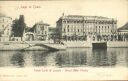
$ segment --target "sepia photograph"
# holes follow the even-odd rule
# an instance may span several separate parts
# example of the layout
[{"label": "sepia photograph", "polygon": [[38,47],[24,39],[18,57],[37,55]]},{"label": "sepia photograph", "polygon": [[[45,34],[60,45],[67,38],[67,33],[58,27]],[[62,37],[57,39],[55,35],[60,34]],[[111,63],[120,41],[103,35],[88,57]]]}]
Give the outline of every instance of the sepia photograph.
[{"label": "sepia photograph", "polygon": [[30,0],[19,0],[21,1],[13,0],[7,1],[0,1],[0,81],[69,81],[94,80],[124,80],[128,80],[128,0],[68,0],[36,0],[38,1]]}]

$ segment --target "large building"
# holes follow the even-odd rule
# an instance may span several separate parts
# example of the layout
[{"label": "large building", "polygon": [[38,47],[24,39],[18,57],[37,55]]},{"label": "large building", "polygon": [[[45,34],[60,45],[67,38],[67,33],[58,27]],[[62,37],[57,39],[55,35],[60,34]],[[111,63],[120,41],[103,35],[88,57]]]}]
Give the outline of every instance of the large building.
[{"label": "large building", "polygon": [[0,17],[0,41],[9,41],[10,35],[11,37],[11,33],[12,27],[11,28],[12,22],[12,18],[2,15]]},{"label": "large building", "polygon": [[128,22],[120,28],[118,30],[118,39],[121,41],[128,41]]},{"label": "large building", "polygon": [[73,15],[67,15],[69,16],[62,15],[64,16],[60,17],[58,21],[56,22],[57,26],[58,36],[60,39],[73,40],[84,40],[87,38],[85,37],[89,35],[93,35],[97,36],[99,35],[103,36],[107,36],[112,35],[117,33],[117,20],[112,19],[114,18],[110,18],[99,16],[89,16]]},{"label": "large building", "polygon": [[41,21],[37,23],[33,26],[32,30],[35,35],[34,40],[42,40],[43,41],[48,40],[49,36],[48,38],[49,34],[48,36],[49,28],[49,24],[45,23],[42,21]]}]

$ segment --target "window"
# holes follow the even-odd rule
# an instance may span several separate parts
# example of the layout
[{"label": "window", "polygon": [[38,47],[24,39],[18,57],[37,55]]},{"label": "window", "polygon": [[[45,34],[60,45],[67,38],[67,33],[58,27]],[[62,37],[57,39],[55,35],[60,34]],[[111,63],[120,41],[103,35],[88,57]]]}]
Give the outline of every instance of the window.
[{"label": "window", "polygon": [[42,25],[41,30],[44,30],[44,26],[43,27]]},{"label": "window", "polygon": [[108,28],[109,30],[109,25]]},{"label": "window", "polygon": [[69,33],[69,28],[68,31]]},{"label": "window", "polygon": [[38,34],[40,34],[40,31],[38,31]]},{"label": "window", "polygon": [[65,33],[65,28],[64,31]]},{"label": "window", "polygon": [[67,27],[69,30],[69,25]]},{"label": "window", "polygon": [[4,25],[1,26],[4,27]]},{"label": "window", "polygon": [[78,31],[79,33],[79,28]]},{"label": "window", "polygon": [[63,23],[66,23],[66,21],[63,21]]}]

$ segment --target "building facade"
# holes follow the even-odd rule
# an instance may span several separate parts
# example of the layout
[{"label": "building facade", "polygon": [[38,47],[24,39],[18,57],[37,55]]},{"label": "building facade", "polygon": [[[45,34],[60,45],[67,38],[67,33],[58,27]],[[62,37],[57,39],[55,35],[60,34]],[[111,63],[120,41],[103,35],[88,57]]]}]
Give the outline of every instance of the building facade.
[{"label": "building facade", "polygon": [[117,33],[117,20],[115,20],[111,18],[104,17],[98,16],[89,16],[73,15],[69,15],[67,16],[63,15],[62,18],[61,16],[57,22],[56,21],[58,34],[60,36],[57,36],[61,38],[59,39],[74,40],[85,40],[87,36],[91,35],[92,36],[99,36],[97,35],[106,36],[112,35]]},{"label": "building facade", "polygon": [[54,27],[49,27],[49,39],[53,39],[52,40],[55,38],[56,28]]},{"label": "building facade", "polygon": [[12,22],[12,18],[5,16],[0,16],[0,41],[9,41],[12,31],[11,33],[12,30],[12,26],[11,28]]},{"label": "building facade", "polygon": [[128,23],[126,23],[126,24],[122,26],[122,27],[118,29],[118,37],[119,41],[128,41]]},{"label": "building facade", "polygon": [[32,29],[34,34],[35,34],[34,40],[42,40],[43,41],[48,40],[49,36],[48,38],[49,34],[48,36],[49,28],[49,24],[43,22],[43,21],[39,21],[41,22],[36,23],[33,27]]},{"label": "building facade", "polygon": [[128,30],[118,30],[118,40],[121,41],[128,41]]}]

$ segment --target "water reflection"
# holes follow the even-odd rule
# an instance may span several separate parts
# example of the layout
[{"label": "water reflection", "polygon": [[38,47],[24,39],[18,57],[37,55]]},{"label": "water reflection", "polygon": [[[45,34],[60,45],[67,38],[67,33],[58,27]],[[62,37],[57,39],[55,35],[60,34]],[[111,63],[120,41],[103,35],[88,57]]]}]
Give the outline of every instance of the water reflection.
[{"label": "water reflection", "polygon": [[91,51],[93,52],[92,56],[92,64],[90,65],[95,66],[115,66],[116,64],[116,58],[117,60],[116,55],[117,54],[113,52],[113,51],[109,53],[108,54],[107,49],[95,49]]},{"label": "water reflection", "polygon": [[10,60],[11,64],[13,64],[15,66],[23,67],[24,65],[24,61],[25,63],[24,58],[24,54],[21,52],[15,52],[17,53],[13,54]]},{"label": "water reflection", "polygon": [[64,51],[49,52],[45,51],[0,51],[0,67],[39,67],[46,66],[63,67],[109,67],[117,67],[119,66],[128,67],[128,48],[116,48],[100,49],[82,48],[71,48]]},{"label": "water reflection", "polygon": [[56,58],[56,64],[59,66],[82,66],[86,65],[87,59],[86,51],[82,51],[81,49],[81,51],[75,50],[69,50],[65,52],[61,52],[57,53]]},{"label": "water reflection", "polygon": [[46,58],[50,52],[43,52],[39,51],[38,53],[34,52],[33,59],[33,65],[36,66],[46,66],[47,64],[47,58]]}]

